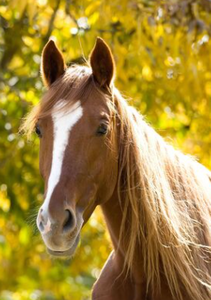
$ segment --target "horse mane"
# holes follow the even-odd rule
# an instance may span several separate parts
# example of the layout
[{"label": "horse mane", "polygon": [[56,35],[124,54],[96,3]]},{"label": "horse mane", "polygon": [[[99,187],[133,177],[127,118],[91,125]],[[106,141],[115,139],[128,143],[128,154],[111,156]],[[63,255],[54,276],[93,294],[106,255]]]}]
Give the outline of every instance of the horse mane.
[{"label": "horse mane", "polygon": [[[147,287],[155,292],[161,288],[161,278],[164,274],[174,299],[183,299],[182,294],[184,290],[193,300],[211,300],[211,294],[211,173],[191,157],[183,154],[164,141],[144,120],[136,110],[128,105],[117,90],[113,91],[120,121],[119,152],[119,168],[118,191],[120,202],[125,204],[122,208],[123,218],[120,233],[120,244],[125,245],[125,268],[129,270],[133,269],[134,257],[142,254]],[[138,244],[140,248],[143,253],[136,253]]]},{"label": "horse mane", "polygon": [[[143,265],[148,289],[155,291],[161,289],[161,280],[164,275],[170,289],[175,298],[179,300],[183,299],[182,294],[184,289],[192,300],[211,300],[211,181],[211,173],[191,157],[183,154],[164,141],[144,120],[142,116],[134,109],[130,107],[115,87],[112,96],[116,110],[116,121],[119,133],[119,172],[117,185],[119,198],[122,209],[123,217],[120,232],[120,245],[125,245],[125,268],[128,272],[133,269],[134,259],[137,255],[143,258]],[[41,101],[30,113],[20,128],[30,135],[39,119],[50,116],[56,102],[61,99],[66,100],[66,105],[61,109],[66,109],[79,99],[87,99],[95,90],[107,97],[94,83],[90,67],[86,66],[72,66],[66,70],[65,74],[54,82]],[[137,253],[137,249],[141,249],[141,253]]]}]

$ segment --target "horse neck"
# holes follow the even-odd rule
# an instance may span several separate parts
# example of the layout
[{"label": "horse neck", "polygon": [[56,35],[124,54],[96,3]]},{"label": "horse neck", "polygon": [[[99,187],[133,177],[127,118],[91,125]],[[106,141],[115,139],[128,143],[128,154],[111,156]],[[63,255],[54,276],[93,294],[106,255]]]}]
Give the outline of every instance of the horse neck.
[{"label": "horse neck", "polygon": [[[125,259],[125,248],[128,245],[121,245],[119,242],[120,233],[120,229],[122,222],[123,217],[122,208],[122,204],[124,207],[124,198],[121,198],[121,206],[118,197],[117,188],[113,194],[111,198],[105,203],[101,205],[102,210],[106,223],[111,239],[115,252],[117,258],[116,260],[119,267],[120,275],[123,270],[123,266]],[[133,281],[137,284],[142,286],[145,281],[143,266],[143,260],[141,256],[142,252],[139,245],[135,252],[134,267],[131,271],[130,275],[132,275]],[[130,228],[127,229],[130,231]]]},{"label": "horse neck", "polygon": [[[121,199],[121,204],[118,197],[118,193],[116,188],[112,196],[106,203],[102,204],[101,203],[101,207],[106,224],[109,232],[112,243],[114,248],[119,254],[123,256],[126,251],[128,245],[127,244],[127,238],[124,239],[124,243],[123,245],[120,241],[120,230],[122,223],[123,218],[123,214],[122,210],[124,206],[124,202],[125,200],[123,196]],[[141,260],[140,253],[140,249],[141,245],[139,243],[138,256],[138,260]],[[128,223],[127,233],[124,233],[127,235],[133,229],[129,228],[130,224]]]},{"label": "horse neck", "polygon": [[122,218],[122,213],[119,201],[118,200],[117,190],[115,188],[115,190],[111,198],[105,203],[101,205],[101,206],[106,223],[106,224],[108,228],[111,239],[115,250],[118,248],[119,240],[120,229]]}]

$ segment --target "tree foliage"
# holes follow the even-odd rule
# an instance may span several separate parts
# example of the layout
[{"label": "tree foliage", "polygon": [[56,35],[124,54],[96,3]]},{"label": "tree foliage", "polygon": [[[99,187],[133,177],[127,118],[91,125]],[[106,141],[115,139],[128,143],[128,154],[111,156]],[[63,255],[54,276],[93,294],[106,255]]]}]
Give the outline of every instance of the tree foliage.
[{"label": "tree foliage", "polygon": [[81,244],[75,257],[70,261],[51,260],[45,252],[45,248],[33,225],[37,210],[41,203],[43,187],[38,168],[38,141],[34,136],[29,143],[25,137],[18,134],[21,120],[33,105],[37,103],[44,91],[39,72],[41,53],[43,47],[50,37],[54,36],[59,46],[63,51],[67,62],[83,63],[88,56],[95,42],[97,36],[103,37],[111,47],[117,64],[116,85],[129,100],[164,137],[170,136],[175,147],[196,156],[206,167],[211,167],[211,126],[211,2],[207,0],[173,0],[163,1],[141,0],[95,0],[74,1],[66,0],[0,0],[0,213],[0,300],[85,299],[89,298],[91,287],[108,255],[111,248],[99,209],[83,230]]}]

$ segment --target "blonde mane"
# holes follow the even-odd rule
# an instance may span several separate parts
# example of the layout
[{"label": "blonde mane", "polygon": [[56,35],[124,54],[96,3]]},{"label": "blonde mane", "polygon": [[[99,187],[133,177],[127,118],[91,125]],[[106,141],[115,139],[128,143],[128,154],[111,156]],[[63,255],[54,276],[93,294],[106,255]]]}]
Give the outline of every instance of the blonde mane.
[{"label": "blonde mane", "polygon": [[[156,291],[160,288],[162,275],[164,275],[175,299],[183,299],[182,294],[184,290],[193,300],[211,300],[211,294],[211,176],[210,172],[192,158],[181,153],[168,144],[148,125],[134,108],[128,106],[117,90],[114,91],[115,99],[121,124],[119,142],[120,146],[119,153],[119,178],[118,182],[119,200],[124,203],[123,212],[123,218],[120,236],[120,243],[126,244],[125,267],[129,270],[133,268],[134,257],[139,244],[142,253],[146,280],[148,289]],[[128,241],[123,241],[125,236]]]},{"label": "blonde mane", "polygon": [[[127,102],[122,98],[118,91],[113,89],[113,100],[116,108],[119,148],[119,166],[118,189],[119,198],[122,208],[123,218],[120,230],[120,244],[125,244],[125,267],[128,271],[133,269],[134,257],[139,254],[143,261],[144,269],[148,290],[160,290],[162,275],[166,278],[170,290],[175,299],[182,300],[184,290],[192,300],[211,300],[211,294],[211,173],[192,158],[181,153],[165,142],[143,119],[136,110],[128,106]],[[90,68],[86,67],[75,66],[68,69],[63,77],[58,79],[44,97],[39,105],[33,109],[23,124],[21,129],[31,134],[38,119],[50,115],[57,99],[67,99],[67,106],[72,106],[72,102],[97,89],[92,79]],[[141,253],[137,253],[137,249],[141,249]]]}]

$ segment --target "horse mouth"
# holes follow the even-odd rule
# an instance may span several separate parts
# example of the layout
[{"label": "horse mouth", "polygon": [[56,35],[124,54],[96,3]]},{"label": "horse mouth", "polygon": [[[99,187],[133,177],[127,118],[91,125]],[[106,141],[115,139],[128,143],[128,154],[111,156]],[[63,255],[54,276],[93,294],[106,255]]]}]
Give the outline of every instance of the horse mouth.
[{"label": "horse mouth", "polygon": [[53,250],[49,248],[47,248],[47,252],[52,256],[57,257],[72,257],[74,254],[79,242],[80,236],[78,235],[74,243],[69,249],[62,251]]}]

